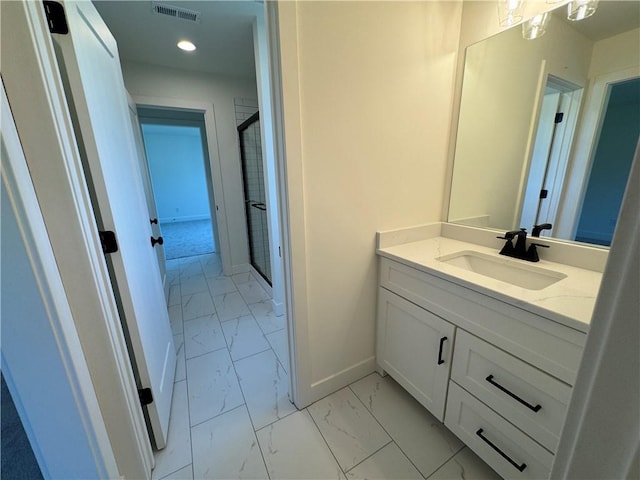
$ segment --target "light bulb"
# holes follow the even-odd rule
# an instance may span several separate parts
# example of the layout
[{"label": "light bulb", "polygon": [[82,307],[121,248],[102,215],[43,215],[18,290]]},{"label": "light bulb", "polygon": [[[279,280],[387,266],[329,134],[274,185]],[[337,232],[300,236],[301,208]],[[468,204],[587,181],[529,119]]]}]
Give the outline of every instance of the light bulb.
[{"label": "light bulb", "polygon": [[187,40],[183,40],[177,43],[177,47],[184,51],[191,52],[196,50],[196,45],[191,42]]}]

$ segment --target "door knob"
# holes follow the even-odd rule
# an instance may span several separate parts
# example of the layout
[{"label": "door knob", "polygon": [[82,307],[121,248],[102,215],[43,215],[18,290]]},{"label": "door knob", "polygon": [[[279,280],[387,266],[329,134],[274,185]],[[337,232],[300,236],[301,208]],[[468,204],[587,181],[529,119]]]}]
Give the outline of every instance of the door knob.
[{"label": "door knob", "polygon": [[163,237],[161,236],[160,235],[157,239],[153,237],[149,237],[151,238],[151,245],[153,248],[157,244],[163,245]]}]

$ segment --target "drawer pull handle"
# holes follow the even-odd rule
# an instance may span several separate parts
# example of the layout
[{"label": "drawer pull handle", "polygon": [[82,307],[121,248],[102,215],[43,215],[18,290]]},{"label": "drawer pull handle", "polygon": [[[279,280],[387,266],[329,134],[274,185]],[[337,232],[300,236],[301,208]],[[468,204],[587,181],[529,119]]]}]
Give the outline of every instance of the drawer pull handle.
[{"label": "drawer pull handle", "polygon": [[534,412],[538,412],[542,407],[539,403],[535,407],[515,394],[511,392],[493,380],[493,375],[486,376],[486,381],[487,381],[494,386],[500,390],[516,400]]},{"label": "drawer pull handle", "polygon": [[444,363],[446,362],[444,361],[446,360],[442,359],[443,347],[444,343],[447,339],[447,337],[445,336],[440,339],[439,347],[438,360],[437,364],[440,365]]},{"label": "drawer pull handle", "polygon": [[522,472],[526,469],[527,465],[523,462],[520,466],[514,461],[498,447],[486,437],[482,435],[483,429],[481,428],[477,430],[476,434],[493,449],[519,471]]}]

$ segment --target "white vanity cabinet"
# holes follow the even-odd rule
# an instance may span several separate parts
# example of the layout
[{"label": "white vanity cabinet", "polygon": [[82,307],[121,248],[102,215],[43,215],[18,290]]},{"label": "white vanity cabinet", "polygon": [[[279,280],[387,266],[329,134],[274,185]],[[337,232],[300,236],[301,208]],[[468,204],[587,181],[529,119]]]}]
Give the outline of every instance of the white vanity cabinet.
[{"label": "white vanity cabinet", "polygon": [[380,370],[389,374],[504,478],[548,478],[557,446],[586,337],[585,333],[471,289],[385,257],[380,260],[380,278],[377,326],[377,360]]},{"label": "white vanity cabinet", "polygon": [[451,365],[455,328],[452,324],[387,290],[380,288],[378,302],[378,337],[377,354],[380,367],[389,374],[408,391],[440,421],[444,421],[444,412]]}]

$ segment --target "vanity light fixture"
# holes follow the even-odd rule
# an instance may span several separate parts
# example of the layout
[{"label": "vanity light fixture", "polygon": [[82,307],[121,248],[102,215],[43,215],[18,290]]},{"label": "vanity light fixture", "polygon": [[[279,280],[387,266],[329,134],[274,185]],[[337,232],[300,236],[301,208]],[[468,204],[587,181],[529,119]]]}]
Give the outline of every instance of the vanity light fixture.
[{"label": "vanity light fixture", "polygon": [[195,51],[196,49],[196,45],[191,42],[187,40],[182,40],[177,43],[177,47],[184,51],[191,52]]},{"label": "vanity light fixture", "polygon": [[595,13],[598,4],[598,0],[572,0],[568,5],[568,10],[567,19],[571,21],[578,21],[582,20],[591,16]]},{"label": "vanity light fixture", "polygon": [[498,5],[498,13],[499,23],[501,27],[508,27],[516,24],[522,20],[522,13],[525,0],[499,0]]},{"label": "vanity light fixture", "polygon": [[548,24],[551,17],[550,12],[546,12],[541,14],[537,15],[526,22],[522,24],[522,34],[524,39],[531,40],[541,37],[546,32],[546,28]]}]

